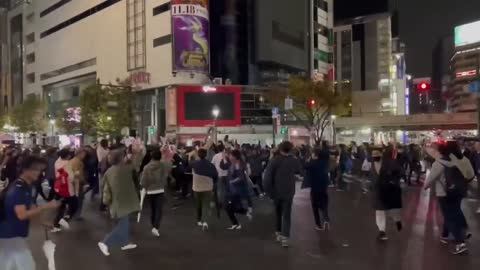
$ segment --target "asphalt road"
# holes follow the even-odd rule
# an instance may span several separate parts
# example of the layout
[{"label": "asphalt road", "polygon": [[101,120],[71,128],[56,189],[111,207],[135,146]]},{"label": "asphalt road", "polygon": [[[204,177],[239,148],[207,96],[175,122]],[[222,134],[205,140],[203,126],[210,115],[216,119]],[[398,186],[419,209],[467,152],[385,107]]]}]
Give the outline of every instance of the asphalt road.
[{"label": "asphalt road", "polygon": [[[470,251],[468,256],[454,256],[449,253],[450,246],[445,246],[438,241],[441,219],[434,196],[427,192],[421,192],[419,188],[406,188],[404,194],[404,231],[396,233],[394,224],[388,223],[389,242],[381,243],[376,241],[377,232],[370,194],[363,194],[355,180],[347,192],[330,191],[331,199],[330,211],[332,220],[330,232],[315,232],[310,206],[308,190],[298,191],[294,202],[291,247],[287,249],[281,247],[274,241],[273,218],[273,210],[268,200],[255,200],[255,218],[250,222],[245,218],[241,219],[244,230],[234,232],[225,230],[229,225],[226,215],[222,213],[221,220],[215,218],[208,232],[204,232],[196,226],[192,201],[187,202],[176,209],[172,209],[173,199],[169,200],[161,227],[161,238],[151,236],[147,213],[140,224],[136,225],[133,230],[133,239],[139,246],[136,250],[127,251],[111,250],[110,257],[104,257],[97,248],[97,242],[102,239],[111,226],[109,219],[97,211],[97,204],[88,202],[85,208],[84,221],[72,222],[72,229],[51,236],[57,245],[56,260],[58,270],[110,269],[115,270],[138,269],[146,270],[155,269],[235,270],[332,269],[341,270],[345,269],[364,270],[376,269],[395,270],[445,270],[480,269],[480,236],[479,217],[474,214],[477,204],[475,200],[465,201],[464,208],[473,236],[469,243]],[[41,250],[41,246],[45,238],[44,230],[39,224],[33,228],[29,241],[39,270],[47,270],[46,261]]]}]

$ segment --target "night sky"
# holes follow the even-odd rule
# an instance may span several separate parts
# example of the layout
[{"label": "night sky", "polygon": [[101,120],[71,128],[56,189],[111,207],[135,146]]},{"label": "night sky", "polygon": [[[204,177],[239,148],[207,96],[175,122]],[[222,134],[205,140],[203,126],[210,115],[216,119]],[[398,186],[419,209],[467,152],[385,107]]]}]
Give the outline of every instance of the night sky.
[{"label": "night sky", "polygon": [[432,50],[439,37],[449,34],[453,35],[454,27],[457,25],[474,21],[480,20],[480,0],[399,0],[400,22],[400,38],[406,43],[407,49],[407,68],[409,73],[416,77],[431,76]]},{"label": "night sky", "polygon": [[386,9],[387,1],[391,4],[396,1],[398,4],[400,24],[400,38],[406,43],[407,49],[407,71],[415,77],[427,77],[431,76],[432,61],[432,50],[439,38],[446,35],[453,35],[455,26],[473,21],[480,20],[480,0],[334,0],[335,6],[334,10],[336,22],[342,16],[349,17],[353,14],[364,15],[359,13],[368,13],[373,10]]}]

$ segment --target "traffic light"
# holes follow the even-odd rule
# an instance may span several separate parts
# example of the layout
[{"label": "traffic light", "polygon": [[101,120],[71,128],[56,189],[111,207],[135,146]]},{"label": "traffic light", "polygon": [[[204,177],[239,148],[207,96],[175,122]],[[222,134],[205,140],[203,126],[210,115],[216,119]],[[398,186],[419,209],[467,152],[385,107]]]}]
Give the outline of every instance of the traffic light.
[{"label": "traffic light", "polygon": [[282,127],[281,128],[280,133],[283,134],[287,134],[288,130],[288,128],[284,126]]},{"label": "traffic light", "polygon": [[422,82],[417,85],[417,89],[421,92],[425,92],[429,90],[430,90],[431,85],[429,84],[431,83],[426,82]]},{"label": "traffic light", "polygon": [[151,126],[149,128],[149,134],[151,135],[155,135],[155,127]]},{"label": "traffic light", "polygon": [[309,104],[311,107],[315,105],[315,101],[316,100],[312,99],[310,101],[309,99]]}]

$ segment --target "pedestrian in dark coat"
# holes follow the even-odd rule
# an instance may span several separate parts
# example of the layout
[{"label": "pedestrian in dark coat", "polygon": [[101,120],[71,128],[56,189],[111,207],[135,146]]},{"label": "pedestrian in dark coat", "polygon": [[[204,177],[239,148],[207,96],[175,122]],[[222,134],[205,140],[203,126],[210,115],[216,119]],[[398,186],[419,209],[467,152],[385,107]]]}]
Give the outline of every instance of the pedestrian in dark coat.
[{"label": "pedestrian in dark coat", "polygon": [[378,150],[373,150],[372,157],[373,160],[371,178],[374,185],[374,208],[376,211],[376,221],[379,232],[378,239],[384,241],[388,239],[386,235],[386,220],[388,214],[395,221],[398,231],[402,230],[401,216],[402,200],[402,194],[400,184],[401,169],[394,155],[393,147],[389,145],[383,154]]},{"label": "pedestrian in dark coat", "polygon": [[328,230],[330,225],[329,224],[330,220],[328,212],[328,204],[329,200],[328,196],[329,174],[328,176],[329,168],[329,154],[328,147],[324,149],[315,149],[313,159],[308,162],[305,166],[306,177],[309,181],[311,189],[310,197],[311,201],[312,209],[317,230]]}]

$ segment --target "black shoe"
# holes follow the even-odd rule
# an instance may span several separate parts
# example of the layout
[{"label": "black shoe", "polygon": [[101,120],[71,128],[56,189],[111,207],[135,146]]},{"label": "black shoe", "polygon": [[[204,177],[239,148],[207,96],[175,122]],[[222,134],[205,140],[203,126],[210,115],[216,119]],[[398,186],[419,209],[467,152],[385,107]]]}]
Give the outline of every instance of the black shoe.
[{"label": "black shoe", "polygon": [[464,253],[468,251],[468,249],[465,243],[461,243],[461,244],[456,245],[454,251],[452,253],[455,255],[459,255]]},{"label": "black shoe", "polygon": [[472,233],[470,232],[466,232],[465,239],[466,240],[467,240],[471,239],[472,235]]},{"label": "black shoe", "polygon": [[403,225],[401,221],[397,221],[396,223],[397,231],[400,231],[398,232],[402,231],[403,227]]},{"label": "black shoe", "polygon": [[377,240],[381,241],[385,241],[389,239],[388,238],[385,232],[384,231],[380,231],[378,237],[377,235]]}]

